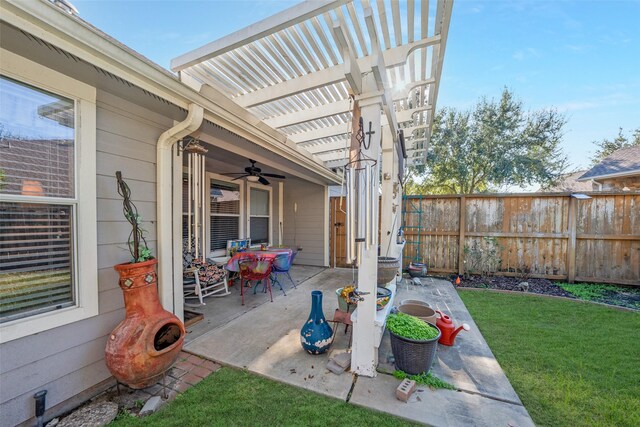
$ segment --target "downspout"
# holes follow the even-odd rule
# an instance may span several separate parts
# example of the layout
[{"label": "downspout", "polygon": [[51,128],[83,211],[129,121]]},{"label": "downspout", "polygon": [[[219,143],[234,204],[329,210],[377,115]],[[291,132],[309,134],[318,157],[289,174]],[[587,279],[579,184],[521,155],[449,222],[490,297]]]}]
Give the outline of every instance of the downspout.
[{"label": "downspout", "polygon": [[157,216],[156,220],[157,232],[158,283],[160,302],[164,308],[182,318],[182,304],[180,304],[182,293],[175,294],[173,285],[174,279],[173,269],[178,260],[174,260],[175,253],[181,252],[181,243],[176,250],[174,240],[172,223],[173,219],[173,208],[172,149],[174,144],[181,139],[197,130],[202,124],[204,116],[204,108],[194,103],[188,105],[188,114],[184,121],[178,123],[160,135],[157,144],[157,162],[156,167],[157,177]]}]

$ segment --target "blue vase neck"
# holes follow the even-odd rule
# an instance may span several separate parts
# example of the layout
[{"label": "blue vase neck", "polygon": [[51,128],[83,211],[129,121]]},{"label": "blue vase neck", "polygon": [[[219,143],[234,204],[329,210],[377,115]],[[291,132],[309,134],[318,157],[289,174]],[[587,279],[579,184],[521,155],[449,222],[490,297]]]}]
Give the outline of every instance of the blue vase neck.
[{"label": "blue vase neck", "polygon": [[324,316],[322,308],[322,292],[318,291],[312,291],[312,305],[310,317],[313,318],[314,322],[318,322],[322,319],[324,319]]}]

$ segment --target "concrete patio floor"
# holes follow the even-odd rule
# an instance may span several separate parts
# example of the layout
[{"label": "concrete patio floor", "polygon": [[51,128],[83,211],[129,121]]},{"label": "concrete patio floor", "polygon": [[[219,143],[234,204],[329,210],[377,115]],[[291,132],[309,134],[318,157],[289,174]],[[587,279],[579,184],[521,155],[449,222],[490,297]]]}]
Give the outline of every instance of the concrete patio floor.
[{"label": "concrete patio floor", "polygon": [[[422,279],[424,286],[415,286],[408,279],[398,283],[395,304],[406,298],[421,299],[451,315],[456,323],[468,322],[472,331],[459,333],[454,347],[439,346],[432,372],[440,378],[454,385],[458,390],[433,390],[420,386],[407,404],[395,399],[395,390],[400,381],[388,374],[380,373],[375,378],[355,377],[347,373],[336,375],[325,369],[329,354],[314,356],[307,354],[300,346],[299,331],[310,313],[310,290],[318,289],[324,292],[323,307],[326,318],[331,319],[337,304],[334,290],[352,282],[353,275],[350,269],[320,269],[295,266],[291,275],[302,279],[295,290],[286,288],[287,296],[274,289],[274,303],[269,302],[267,294],[246,295],[246,306],[242,308],[238,295],[233,294],[220,299],[209,299],[205,310],[220,310],[225,312],[217,316],[216,324],[201,322],[190,329],[185,350],[222,364],[247,370],[256,374],[336,398],[346,400],[351,390],[350,402],[430,425],[443,426],[473,425],[478,426],[531,426],[533,423],[452,285],[448,281],[429,278]],[[388,333],[384,334],[379,352],[379,372],[393,372],[393,366]],[[344,351],[348,348],[349,337],[340,326],[333,347],[333,351]]]}]

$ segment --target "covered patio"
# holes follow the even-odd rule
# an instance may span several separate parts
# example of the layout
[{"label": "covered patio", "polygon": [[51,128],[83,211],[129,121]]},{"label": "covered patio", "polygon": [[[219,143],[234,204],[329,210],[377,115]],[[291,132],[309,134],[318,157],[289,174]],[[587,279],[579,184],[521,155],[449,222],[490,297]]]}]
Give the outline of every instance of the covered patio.
[{"label": "covered patio", "polygon": [[[385,318],[376,319],[375,298],[366,295],[376,294],[378,256],[402,258],[402,240],[396,239],[402,222],[400,209],[401,187],[407,166],[424,163],[435,109],[453,4],[452,0],[395,2],[360,0],[322,0],[303,2],[241,30],[174,58],[170,66],[185,84],[207,97],[224,97],[231,100],[238,114],[252,115],[256,127],[285,138],[284,144],[268,148],[275,151],[287,148],[286,162],[272,162],[271,167],[289,166],[294,157],[306,161],[302,167],[321,177],[321,183],[342,184],[347,193],[347,263],[357,265],[356,286],[364,297],[354,324],[352,364],[355,373],[372,377],[376,375],[378,340]],[[324,239],[324,266],[328,265],[328,198],[323,208],[322,234],[306,241],[317,244]],[[276,225],[287,231],[301,203],[284,201],[284,209],[292,205],[293,214],[285,212],[284,221]],[[178,276],[174,275],[174,295],[179,292]],[[281,240],[271,238],[270,244],[282,244]],[[380,210],[376,201],[379,193],[382,200]],[[291,239],[284,238],[284,244],[291,246]],[[300,185],[300,195],[308,190]],[[224,150],[234,152],[233,145]]]},{"label": "covered patio", "polygon": [[[344,373],[338,376],[325,368],[330,354],[311,356],[304,351],[300,344],[300,329],[309,315],[311,290],[323,290],[323,312],[329,320],[337,306],[335,290],[353,281],[353,271],[349,269],[326,269],[295,266],[291,274],[297,282],[297,289],[286,287],[287,296],[275,289],[273,304],[259,286],[257,295],[250,295],[244,308],[240,306],[239,293],[236,288],[230,296],[207,303],[205,310],[220,308],[226,313],[207,324],[201,322],[189,328],[185,350],[227,366],[244,369],[259,375],[353,403],[431,425],[478,425],[483,426],[512,425],[525,426],[533,424],[529,416],[453,287],[448,281],[425,278],[421,287],[406,279],[398,281],[395,305],[402,299],[422,299],[452,315],[456,323],[468,322],[471,326],[471,331],[459,334],[454,347],[439,345],[432,372],[438,377],[454,385],[456,390],[433,390],[420,385],[407,404],[395,399],[395,390],[400,381],[391,375],[393,367],[388,333],[384,333],[379,351],[378,376],[372,378]],[[344,325],[338,325],[332,352],[346,352],[349,344],[349,333],[345,334]]]}]

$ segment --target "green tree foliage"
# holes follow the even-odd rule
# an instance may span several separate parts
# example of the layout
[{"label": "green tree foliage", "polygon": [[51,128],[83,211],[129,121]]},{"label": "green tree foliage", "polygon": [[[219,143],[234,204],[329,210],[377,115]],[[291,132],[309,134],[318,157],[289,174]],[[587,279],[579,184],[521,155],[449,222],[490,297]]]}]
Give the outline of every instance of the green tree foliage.
[{"label": "green tree foliage", "polygon": [[504,186],[540,184],[544,186],[553,185],[567,168],[567,159],[559,147],[566,118],[553,109],[526,112],[522,102],[514,97],[513,93],[505,88],[499,100],[481,98],[471,111],[459,111],[448,108],[440,110],[434,120],[426,167],[413,169],[413,176],[407,184],[407,194],[468,194],[497,189]]},{"label": "green tree foliage", "polygon": [[593,165],[600,163],[603,159],[620,149],[627,148],[640,145],[640,127],[638,127],[629,138],[624,133],[622,128],[619,128],[618,134],[615,139],[611,140],[605,138],[600,141],[592,141],[598,148],[591,159]]}]

